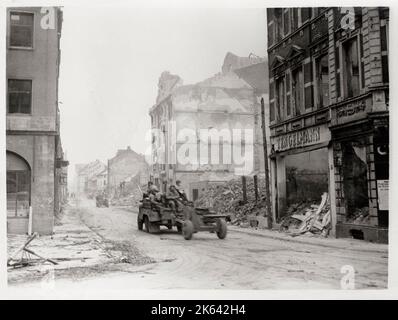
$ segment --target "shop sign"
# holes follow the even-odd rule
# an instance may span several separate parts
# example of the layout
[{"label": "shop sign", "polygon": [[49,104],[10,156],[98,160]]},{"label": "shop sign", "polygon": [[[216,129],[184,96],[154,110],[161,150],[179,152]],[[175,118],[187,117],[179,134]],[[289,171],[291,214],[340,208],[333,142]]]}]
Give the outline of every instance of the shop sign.
[{"label": "shop sign", "polygon": [[378,199],[379,209],[380,210],[389,210],[388,202],[389,184],[389,180],[377,180]]},{"label": "shop sign", "polygon": [[282,151],[294,148],[303,147],[325,142],[330,140],[330,132],[326,125],[318,126],[307,128],[286,134],[273,138],[274,150],[277,151]]},{"label": "shop sign", "polygon": [[364,112],[366,108],[366,105],[365,100],[360,100],[338,107],[336,111],[336,117],[338,118],[342,118],[352,116],[356,114]]}]

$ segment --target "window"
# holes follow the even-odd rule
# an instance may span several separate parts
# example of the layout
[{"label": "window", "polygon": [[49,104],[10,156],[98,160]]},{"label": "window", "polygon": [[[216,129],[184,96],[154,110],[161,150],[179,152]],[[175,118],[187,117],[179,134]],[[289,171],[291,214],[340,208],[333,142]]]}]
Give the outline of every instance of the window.
[{"label": "window", "polygon": [[30,169],[26,162],[21,158],[13,153],[7,152],[7,159],[6,163],[7,169],[7,217],[28,217],[29,213],[30,199]]},{"label": "window", "polygon": [[338,46],[336,46],[334,51],[335,57],[335,65],[336,75],[335,79],[336,83],[336,94],[338,98],[341,97],[341,90],[340,83],[341,79],[340,64],[340,47]]},{"label": "window", "polygon": [[194,189],[192,190],[193,194],[193,201],[196,201],[199,197],[199,193],[198,189]]},{"label": "window", "polygon": [[276,115],[278,120],[281,120],[283,117],[285,109],[285,82],[284,84],[285,77],[283,76],[278,79],[277,80],[276,84],[277,86],[276,91],[277,89],[277,115]]},{"label": "window", "polygon": [[292,8],[291,15],[291,25],[292,31],[296,30],[298,27],[299,23],[298,8]]},{"label": "window", "polygon": [[31,114],[31,102],[32,80],[22,80],[8,79],[8,113],[18,113]]},{"label": "window", "polygon": [[272,83],[270,80],[270,90],[269,94],[270,104],[270,120],[271,122],[275,121],[275,101],[274,88],[274,84],[273,80]]},{"label": "window", "polygon": [[301,24],[305,23],[305,22],[311,18],[311,8],[301,8]]},{"label": "window", "polygon": [[316,79],[317,99],[317,103],[320,108],[324,107],[329,105],[329,78],[328,59],[328,55],[324,55],[316,59]]},{"label": "window", "polygon": [[285,8],[283,11],[283,35],[285,36],[289,34],[290,32],[290,12],[289,8]]},{"label": "window", "polygon": [[33,13],[11,12],[10,15],[10,40],[9,44],[11,47],[32,48],[33,46],[33,25],[34,17]]},{"label": "window", "polygon": [[275,37],[276,42],[278,42],[282,39],[283,35],[283,31],[282,16],[282,9],[280,8],[275,8],[274,11],[274,20],[276,24]]},{"label": "window", "polygon": [[274,23],[272,20],[268,25],[268,47],[272,46],[274,43],[274,27],[275,29]]},{"label": "window", "polygon": [[302,67],[300,67],[293,70],[292,75],[292,86],[293,96],[295,115],[299,115],[302,113],[303,107],[303,80]]},{"label": "window", "polygon": [[381,20],[381,24],[380,31],[381,39],[380,37],[381,45],[382,65],[382,78],[384,83],[388,83],[389,82],[388,63],[388,44],[389,46],[388,39],[388,21],[386,20]]},{"label": "window", "polygon": [[355,96],[359,95],[360,85],[359,57],[358,48],[358,43],[357,36],[343,43],[344,70],[344,82],[345,96],[346,98]]},{"label": "window", "polygon": [[290,74],[288,71],[286,74],[286,113],[288,117],[292,115],[291,104],[291,89],[290,78]]},{"label": "window", "polygon": [[308,61],[308,62],[304,64],[304,89],[305,109],[309,109],[313,107],[313,79],[313,70],[311,61]]}]

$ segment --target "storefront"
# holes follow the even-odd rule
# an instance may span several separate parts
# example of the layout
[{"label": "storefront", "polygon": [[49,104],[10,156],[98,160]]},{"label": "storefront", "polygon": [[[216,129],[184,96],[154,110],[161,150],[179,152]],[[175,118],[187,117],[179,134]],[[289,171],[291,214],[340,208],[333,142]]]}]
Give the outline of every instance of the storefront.
[{"label": "storefront", "polygon": [[380,114],[373,114],[369,111],[372,107],[372,101],[369,96],[337,107],[333,112],[334,119],[331,128],[333,144],[335,173],[336,210],[337,218],[336,237],[347,237],[382,243],[388,243],[388,213],[389,169],[389,151],[388,116]]},{"label": "storefront", "polygon": [[271,136],[272,154],[271,177],[273,201],[274,222],[280,222],[283,217],[288,214],[291,207],[296,207],[300,205],[307,206],[320,202],[321,197],[324,192],[329,193],[331,181],[330,177],[329,160],[331,156],[330,140],[331,138],[327,123],[309,127],[278,135]]}]

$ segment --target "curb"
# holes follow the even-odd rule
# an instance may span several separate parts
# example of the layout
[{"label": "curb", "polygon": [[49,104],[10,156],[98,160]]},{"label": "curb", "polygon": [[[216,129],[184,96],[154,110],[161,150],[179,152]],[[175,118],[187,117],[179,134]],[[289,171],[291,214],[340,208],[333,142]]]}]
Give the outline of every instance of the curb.
[{"label": "curb", "polygon": [[[375,249],[371,248],[359,248],[355,246],[357,245],[350,243],[346,243],[350,246],[336,245],[319,242],[312,241],[305,239],[297,237],[293,238],[294,237],[288,237],[268,234],[264,233],[256,232],[257,230],[243,230],[238,227],[232,226],[228,226],[228,229],[235,232],[242,233],[249,235],[271,239],[275,240],[279,240],[289,242],[301,243],[304,244],[318,246],[328,248],[332,248],[345,250],[356,251],[380,253],[388,253],[388,245],[379,244],[384,247],[386,248]],[[328,238],[333,241],[334,238]],[[372,246],[376,244],[371,243]],[[360,239],[356,241],[361,241]]]}]

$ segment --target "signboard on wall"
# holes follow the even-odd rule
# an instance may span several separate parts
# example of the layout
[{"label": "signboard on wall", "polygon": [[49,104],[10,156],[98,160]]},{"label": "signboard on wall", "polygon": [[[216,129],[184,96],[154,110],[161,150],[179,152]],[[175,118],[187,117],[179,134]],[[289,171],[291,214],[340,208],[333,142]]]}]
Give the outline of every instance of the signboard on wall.
[{"label": "signboard on wall", "polygon": [[389,210],[388,202],[389,196],[388,198],[389,188],[389,180],[377,180],[378,200],[379,210]]},{"label": "signboard on wall", "polygon": [[327,142],[331,139],[330,131],[326,125],[319,125],[292,132],[275,137],[272,138],[272,143],[275,151],[283,151],[291,149],[313,145],[320,143]]}]

